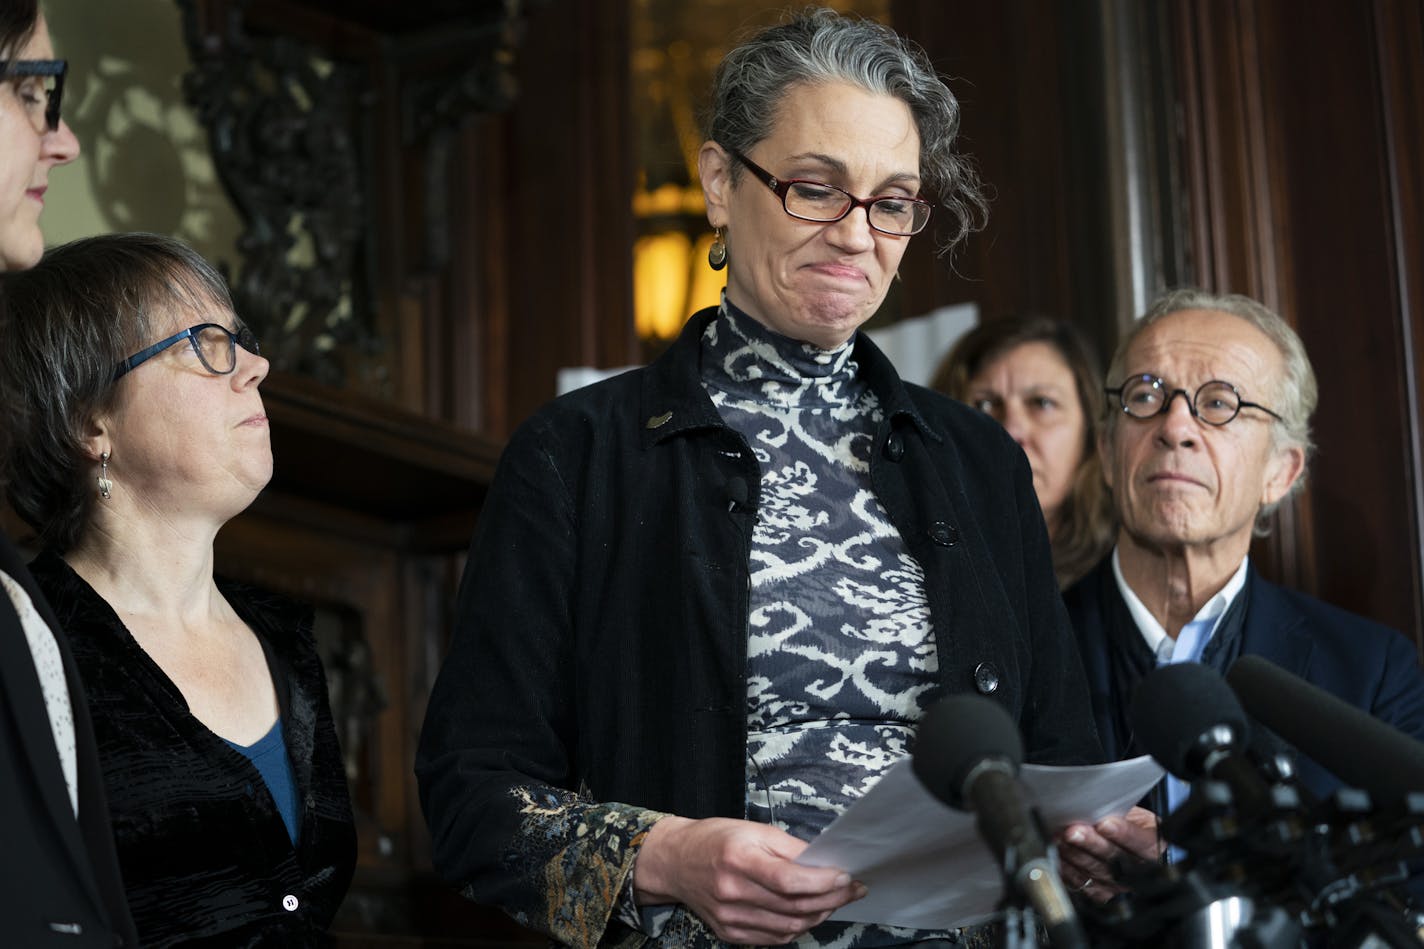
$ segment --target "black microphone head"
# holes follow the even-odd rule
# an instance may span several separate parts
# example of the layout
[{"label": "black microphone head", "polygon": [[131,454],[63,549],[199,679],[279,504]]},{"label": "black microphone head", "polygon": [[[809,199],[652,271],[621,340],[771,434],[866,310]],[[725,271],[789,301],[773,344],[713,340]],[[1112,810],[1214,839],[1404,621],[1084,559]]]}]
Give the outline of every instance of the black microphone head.
[{"label": "black microphone head", "polygon": [[941,800],[958,809],[964,809],[963,792],[966,780],[975,767],[989,759],[1007,762],[1013,773],[1017,773],[1024,757],[1022,741],[1016,723],[998,703],[976,694],[946,696],[930,707],[920,721],[912,756],[912,767],[916,775],[929,791]]},{"label": "black microphone head", "polygon": [[1388,723],[1257,655],[1239,657],[1227,673],[1227,680],[1251,715],[1265,726],[1348,785],[1368,791],[1377,804],[1393,806],[1406,799],[1411,793],[1424,790],[1424,744]]},{"label": "black microphone head", "polygon": [[1136,689],[1132,710],[1132,723],[1136,739],[1142,748],[1174,775],[1185,780],[1193,780],[1204,776],[1203,760],[1205,752],[1224,747],[1245,748],[1250,736],[1249,721],[1235,694],[1217,672],[1199,663],[1177,663],[1156,668],[1143,677]]}]

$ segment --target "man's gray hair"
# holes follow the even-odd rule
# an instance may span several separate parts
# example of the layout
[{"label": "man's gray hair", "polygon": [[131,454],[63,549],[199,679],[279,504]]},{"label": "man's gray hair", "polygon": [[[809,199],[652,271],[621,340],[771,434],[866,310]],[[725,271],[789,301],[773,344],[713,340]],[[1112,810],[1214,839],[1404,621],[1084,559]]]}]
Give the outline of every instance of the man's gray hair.
[{"label": "man's gray hair", "polygon": [[[972,231],[982,227],[988,206],[973,164],[953,149],[960,122],[958,101],[933,68],[923,50],[880,23],[811,7],[783,24],[766,29],[727,54],[716,71],[710,105],[704,122],[706,137],[726,149],[744,154],[769,134],[784,96],[792,85],[843,82],[876,94],[890,95],[907,103],[920,137],[920,175],[929,194],[952,220],[940,253],[947,253]],[[733,183],[742,175],[739,162],[730,166]]]},{"label": "man's gray hair", "polygon": [[[1316,448],[1311,438],[1310,421],[1318,402],[1318,387],[1316,377],[1300,337],[1282,317],[1255,299],[1239,294],[1212,294],[1200,289],[1187,287],[1167,291],[1155,299],[1145,313],[1119,343],[1108,370],[1108,385],[1118,385],[1124,380],[1126,355],[1133,344],[1146,329],[1164,317],[1186,310],[1216,311],[1239,317],[1264,333],[1275,345],[1283,358],[1285,371],[1277,389],[1263,398],[1269,400],[1268,406],[1282,418],[1273,427],[1273,440],[1276,451],[1293,447],[1301,448],[1307,463]],[[1259,513],[1258,526],[1286,499],[1301,489],[1306,481],[1304,471],[1285,496]],[[1109,404],[1107,428],[1111,437],[1121,414]]]}]

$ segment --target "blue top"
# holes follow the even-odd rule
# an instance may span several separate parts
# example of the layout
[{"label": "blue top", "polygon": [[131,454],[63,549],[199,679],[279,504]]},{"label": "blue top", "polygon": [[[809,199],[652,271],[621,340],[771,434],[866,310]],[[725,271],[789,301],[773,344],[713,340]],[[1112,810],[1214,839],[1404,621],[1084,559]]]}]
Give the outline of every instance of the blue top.
[{"label": "blue top", "polygon": [[283,820],[294,847],[298,843],[300,814],[295,775],[287,751],[280,716],[268,733],[251,746],[244,746],[224,739],[230,747],[247,757],[256,768],[267,786],[278,811]]}]

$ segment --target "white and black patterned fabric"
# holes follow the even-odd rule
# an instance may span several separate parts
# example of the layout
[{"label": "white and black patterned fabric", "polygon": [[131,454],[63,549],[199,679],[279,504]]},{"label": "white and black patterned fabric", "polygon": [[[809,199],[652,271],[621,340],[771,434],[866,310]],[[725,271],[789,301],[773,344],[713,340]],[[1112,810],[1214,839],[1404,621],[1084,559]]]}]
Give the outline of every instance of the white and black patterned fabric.
[{"label": "white and black patterned fabric", "polygon": [[[747,660],[747,818],[775,825],[802,839],[811,839],[908,752],[914,728],[936,686],[938,665],[922,570],[875,497],[870,481],[870,451],[882,414],[877,398],[859,377],[851,341],[831,352],[776,334],[725,302],[722,317],[709,323],[702,338],[702,382],[723,420],[746,439],[762,470],[753,537]],[[899,945],[922,934],[869,926],[822,927],[797,945],[842,948]]]}]

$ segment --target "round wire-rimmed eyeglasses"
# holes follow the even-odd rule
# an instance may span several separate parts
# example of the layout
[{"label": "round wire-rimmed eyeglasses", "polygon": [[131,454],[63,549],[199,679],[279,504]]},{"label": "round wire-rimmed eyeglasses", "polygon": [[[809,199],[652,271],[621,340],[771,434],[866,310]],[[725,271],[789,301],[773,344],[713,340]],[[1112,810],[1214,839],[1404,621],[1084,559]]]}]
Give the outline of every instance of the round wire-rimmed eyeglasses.
[{"label": "round wire-rimmed eyeglasses", "polygon": [[1148,374],[1143,374],[1126,379],[1119,387],[1104,388],[1105,394],[1117,397],[1124,413],[1139,419],[1148,419],[1167,412],[1177,395],[1183,396],[1192,416],[1207,424],[1221,427],[1234,420],[1243,408],[1259,409],[1279,421],[1285,421],[1280,415],[1264,405],[1242,399],[1236,386],[1220,379],[1208,381],[1191,393],[1182,388],[1170,388],[1162,378]]}]

